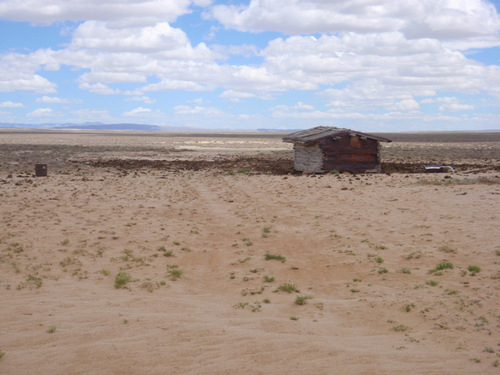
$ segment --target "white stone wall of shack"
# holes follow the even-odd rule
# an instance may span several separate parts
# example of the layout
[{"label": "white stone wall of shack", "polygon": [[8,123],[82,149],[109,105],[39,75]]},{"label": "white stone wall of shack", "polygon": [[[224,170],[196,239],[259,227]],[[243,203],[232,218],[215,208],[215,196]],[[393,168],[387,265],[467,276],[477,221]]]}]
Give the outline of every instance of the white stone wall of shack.
[{"label": "white stone wall of shack", "polygon": [[294,145],[295,157],[294,162],[294,166],[295,170],[300,171],[317,172],[321,172],[323,167],[323,153],[321,149],[318,144],[309,146],[304,145],[296,142]]}]

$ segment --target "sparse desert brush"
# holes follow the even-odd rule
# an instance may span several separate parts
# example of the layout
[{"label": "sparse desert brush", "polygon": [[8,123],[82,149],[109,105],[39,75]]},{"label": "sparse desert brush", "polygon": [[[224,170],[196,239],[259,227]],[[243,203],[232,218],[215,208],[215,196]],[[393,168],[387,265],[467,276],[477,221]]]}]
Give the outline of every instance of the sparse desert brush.
[{"label": "sparse desert brush", "polygon": [[279,292],[280,291],[291,293],[294,292],[300,292],[300,290],[295,286],[297,285],[289,283],[286,283],[279,285],[275,291]]},{"label": "sparse desert brush", "polygon": [[306,304],[308,299],[312,299],[312,297],[308,296],[297,296],[295,300],[295,304],[300,305],[304,305]]},{"label": "sparse desert brush", "polygon": [[455,268],[454,267],[453,263],[449,262],[442,262],[437,265],[436,266],[436,270],[451,269]]},{"label": "sparse desert brush", "polygon": [[438,263],[435,268],[428,271],[429,273],[433,273],[446,269],[453,269],[454,267],[453,263],[449,262],[440,262],[442,263]]},{"label": "sparse desert brush", "polygon": [[67,267],[71,265],[77,266],[81,266],[82,263],[80,262],[78,258],[74,257],[67,257],[65,258],[58,263],[63,267]]},{"label": "sparse desert brush", "polygon": [[234,308],[243,309],[250,304],[247,302],[240,302],[238,303],[233,306]]},{"label": "sparse desert brush", "polygon": [[267,288],[263,286],[259,288],[254,288],[252,289],[246,288],[241,291],[241,295],[243,296],[250,295],[262,294],[265,290]]},{"label": "sparse desert brush", "polygon": [[274,276],[270,276],[266,275],[264,277],[264,281],[267,282],[273,282],[275,281],[275,277]]},{"label": "sparse desert brush", "polygon": [[438,247],[438,250],[447,253],[457,253],[457,250],[449,246],[445,245]]},{"label": "sparse desert brush", "polygon": [[128,283],[131,281],[131,277],[128,273],[122,272],[121,272],[116,275],[115,280],[114,286],[116,289],[125,288],[126,288]]},{"label": "sparse desert brush", "polygon": [[401,325],[396,326],[392,328],[395,332],[404,332],[408,330],[409,328],[408,326],[400,324]]},{"label": "sparse desert brush", "polygon": [[0,359],[2,359],[5,355],[6,353],[0,350]]},{"label": "sparse desert brush", "polygon": [[261,303],[257,301],[253,303],[243,302],[241,302],[233,306],[235,308],[240,309],[244,309],[246,308],[253,312],[260,312],[261,310]]},{"label": "sparse desert brush", "polygon": [[[153,292],[155,288],[155,284],[153,282],[149,281],[145,281],[145,282],[141,284],[140,288],[146,290],[151,293]],[[156,284],[156,288],[158,287]]]},{"label": "sparse desert brush", "polygon": [[408,254],[403,258],[407,259],[405,260],[418,259],[422,257],[422,252],[420,251],[416,251]]},{"label": "sparse desert brush", "polygon": [[378,256],[374,258],[375,262],[380,264],[384,262],[384,259],[382,257]]},{"label": "sparse desert brush", "polygon": [[415,306],[412,302],[411,304],[409,304],[404,307],[404,311],[409,312],[414,308],[415,308]]},{"label": "sparse desert brush", "polygon": [[265,226],[262,231],[262,236],[263,238],[267,238],[269,235],[271,231],[271,227],[269,226]]},{"label": "sparse desert brush", "polygon": [[54,333],[56,330],[57,329],[56,326],[52,325],[47,329],[47,333]]},{"label": "sparse desert brush", "polygon": [[388,269],[384,267],[380,268],[379,268],[378,272],[379,274],[383,274],[388,273]]},{"label": "sparse desert brush", "polygon": [[469,265],[467,269],[470,273],[473,277],[474,276],[481,271],[481,268],[479,266],[473,265]]},{"label": "sparse desert brush", "polygon": [[26,281],[31,282],[37,287],[35,288],[39,288],[42,286],[43,282],[42,278],[37,276],[32,275],[28,275],[26,279]]},{"label": "sparse desert brush", "polygon": [[438,282],[433,280],[429,280],[425,282],[427,285],[432,286],[436,286],[440,283]]},{"label": "sparse desert brush", "polygon": [[407,268],[402,268],[401,271],[401,273],[406,274],[411,274],[411,270]]},{"label": "sparse desert brush", "polygon": [[170,270],[170,275],[172,280],[176,280],[181,277],[184,272],[182,269],[178,268],[174,268]]},{"label": "sparse desert brush", "polygon": [[17,263],[16,262],[12,262],[11,264],[14,269],[16,273],[20,273],[21,271]]},{"label": "sparse desert brush", "polygon": [[282,262],[283,264],[286,260],[286,257],[279,254],[273,254],[267,253],[264,256],[266,261],[267,260],[277,260]]},{"label": "sparse desert brush", "polygon": [[7,248],[7,251],[11,251],[14,253],[20,253],[24,251],[24,249],[19,243],[15,242],[10,244],[9,244]]}]

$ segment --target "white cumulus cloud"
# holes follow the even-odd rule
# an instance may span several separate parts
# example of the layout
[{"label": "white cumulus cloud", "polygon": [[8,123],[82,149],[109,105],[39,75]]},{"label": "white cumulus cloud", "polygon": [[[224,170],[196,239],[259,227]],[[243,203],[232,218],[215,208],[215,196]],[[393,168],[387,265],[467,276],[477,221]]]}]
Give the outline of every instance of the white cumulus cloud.
[{"label": "white cumulus cloud", "polygon": [[151,97],[145,96],[132,96],[128,98],[125,100],[130,101],[141,101],[147,104],[152,104],[156,103],[156,100],[149,98]]},{"label": "white cumulus cloud", "polygon": [[213,107],[205,107],[199,106],[191,107],[183,105],[181,105],[174,107],[175,114],[176,113],[182,115],[201,115],[199,114],[210,116],[221,115],[222,113],[223,112],[218,109]]},{"label": "white cumulus cloud", "polygon": [[50,108],[39,108],[27,114],[28,117],[46,117],[53,116],[54,114],[53,110]]},{"label": "white cumulus cloud", "polygon": [[439,111],[456,111],[473,110],[475,106],[467,104],[461,104],[459,99],[455,97],[438,97],[436,98],[426,98],[421,101],[422,104],[440,104]]},{"label": "white cumulus cloud", "polygon": [[418,102],[413,99],[407,99],[399,101],[392,106],[392,109],[400,111],[407,111],[418,110],[419,106]]},{"label": "white cumulus cloud", "polygon": [[251,0],[248,5],[215,5],[207,15],[216,19],[227,27],[243,31],[278,31],[292,35],[308,33],[335,33],[349,31],[361,33],[400,31],[412,38],[424,38],[453,39],[492,35],[498,36],[500,28],[500,19],[493,4],[482,0],[409,0],[405,1],[395,0],[366,1],[340,0],[332,1],[316,0]]},{"label": "white cumulus cloud", "polygon": [[83,102],[79,99],[72,99],[55,97],[44,96],[37,98],[36,101],[38,103],[63,104],[81,103]]},{"label": "white cumulus cloud", "polygon": [[[10,0],[1,0],[0,5],[0,17],[17,21],[25,21],[40,24],[48,24],[65,21],[99,20],[112,21],[124,24],[144,24],[161,21],[173,21],[178,17],[189,12],[189,7],[194,3],[190,0],[104,0],[32,0],[28,1]],[[195,4],[202,6],[209,5],[208,1],[195,0]]]},{"label": "white cumulus cloud", "polygon": [[133,116],[131,117],[137,116],[141,116],[145,114],[147,114],[151,112],[151,109],[140,107],[139,107],[124,113],[125,116]]},{"label": "white cumulus cloud", "polygon": [[0,108],[21,108],[25,106],[21,103],[18,103],[10,101],[3,101],[5,102],[0,102]]},{"label": "white cumulus cloud", "polygon": [[118,52],[122,51],[131,52],[146,52],[171,50],[189,45],[189,41],[185,33],[180,29],[176,28],[172,28],[169,24],[164,22],[146,26],[138,27],[117,27],[111,23],[99,21],[86,21],[78,26],[73,35],[72,41],[69,47],[71,49],[99,49],[111,52]]},{"label": "white cumulus cloud", "polygon": [[455,103],[450,103],[448,104],[444,104],[439,107],[439,110],[442,111],[457,111],[470,110],[474,109],[474,106],[470,105]]},{"label": "white cumulus cloud", "polygon": [[121,90],[115,89],[113,89],[106,85],[101,83],[91,84],[84,82],[79,85],[79,89],[87,90],[93,93],[104,95],[108,95],[119,94]]}]

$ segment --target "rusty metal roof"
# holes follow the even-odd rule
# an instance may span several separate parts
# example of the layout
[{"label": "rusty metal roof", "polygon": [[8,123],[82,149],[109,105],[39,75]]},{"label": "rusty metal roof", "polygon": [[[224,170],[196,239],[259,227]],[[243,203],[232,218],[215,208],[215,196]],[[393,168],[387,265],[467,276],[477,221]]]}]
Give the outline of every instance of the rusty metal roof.
[{"label": "rusty metal roof", "polygon": [[350,129],[333,127],[323,126],[320,126],[312,128],[295,132],[283,137],[283,142],[298,142],[307,144],[308,143],[313,143],[321,139],[328,137],[338,137],[348,135],[355,135],[366,138],[384,142],[392,142],[389,139],[369,134],[356,131]]}]

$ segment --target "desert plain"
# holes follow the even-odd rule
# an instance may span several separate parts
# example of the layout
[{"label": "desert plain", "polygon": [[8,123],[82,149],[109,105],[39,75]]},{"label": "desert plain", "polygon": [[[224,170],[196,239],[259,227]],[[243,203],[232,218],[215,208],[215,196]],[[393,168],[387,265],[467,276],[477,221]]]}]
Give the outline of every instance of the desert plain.
[{"label": "desert plain", "polygon": [[[282,134],[194,134],[0,129],[0,374],[500,374],[500,133],[383,134],[394,141],[383,145],[381,174],[303,174],[294,172],[292,146],[281,141]],[[415,166],[437,163],[454,166],[456,173],[414,173]],[[47,164],[47,177],[34,177],[36,163]]]}]

